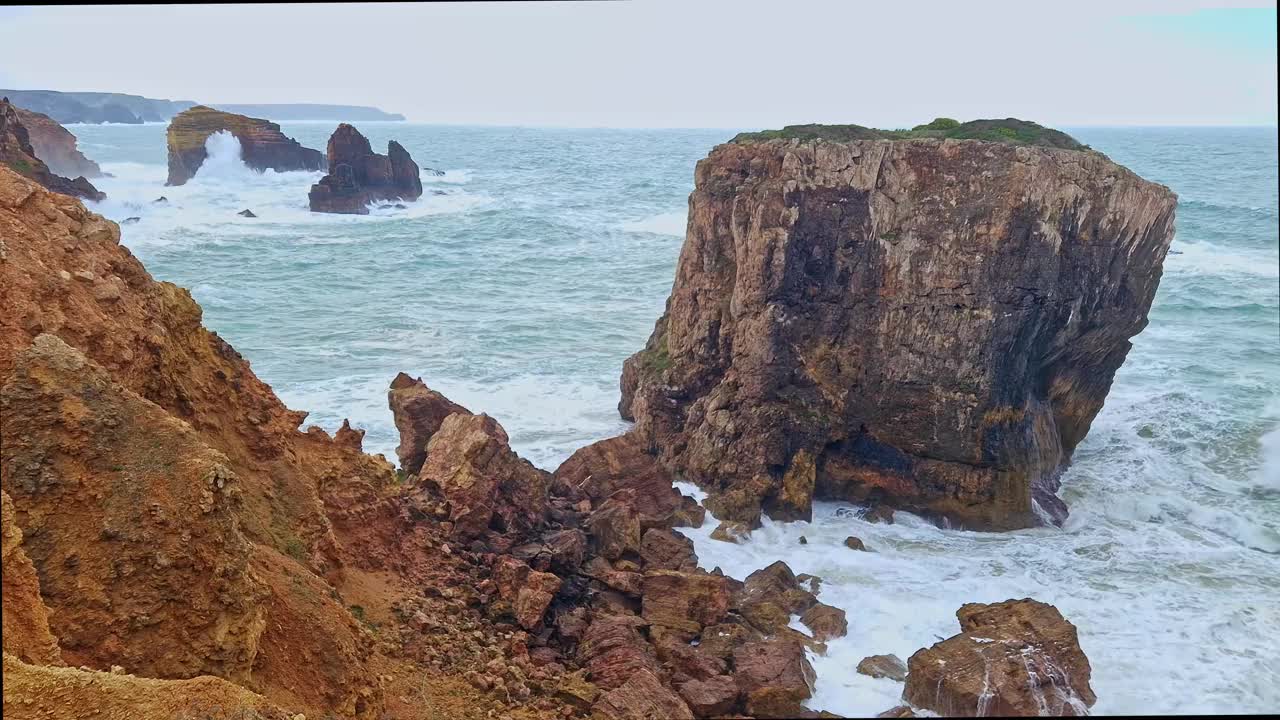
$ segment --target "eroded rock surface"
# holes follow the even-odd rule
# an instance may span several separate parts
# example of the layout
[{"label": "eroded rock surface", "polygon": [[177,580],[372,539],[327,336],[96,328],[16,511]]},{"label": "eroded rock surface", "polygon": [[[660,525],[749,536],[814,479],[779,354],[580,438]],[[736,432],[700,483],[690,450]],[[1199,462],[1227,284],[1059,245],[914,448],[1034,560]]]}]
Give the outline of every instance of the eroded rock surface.
[{"label": "eroded rock surface", "polygon": [[[0,394],[0,431],[5,439],[0,455],[4,490],[14,501],[27,538],[23,548],[39,570],[43,597],[51,609],[51,625],[68,663],[106,669],[117,663],[151,677],[185,678],[208,674],[242,682],[248,679],[266,621],[260,603],[267,596],[262,582],[250,571],[249,545],[239,530],[235,506],[240,502],[238,482],[225,457],[203,445],[189,426],[111,380],[104,371],[55,336],[44,333],[21,356]],[[147,582],[138,582],[134,574],[146,569]]]},{"label": "eroded rock surface", "polygon": [[95,201],[103,200],[106,195],[98,191],[83,174],[71,179],[57,174],[39,157],[32,143],[30,131],[23,122],[23,117],[28,115],[9,102],[6,97],[0,100],[0,164],[54,192]]},{"label": "eroded rock surface", "polygon": [[368,214],[369,203],[385,200],[414,200],[423,195],[419,168],[404,148],[396,141],[389,141],[386,156],[373,152],[367,139],[354,126],[344,123],[339,125],[330,138],[327,145],[328,173],[309,192],[310,209],[314,212],[354,214]]},{"label": "eroded rock surface", "polygon": [[761,509],[776,519],[809,518],[812,497],[888,504],[985,530],[1024,527],[1066,514],[1056,495],[1057,475],[1089,428],[1135,335],[1143,329],[1173,231],[1175,195],[1092,151],[969,140],[777,140],[722,144],[697,165],[688,229],[668,306],[644,349],[623,367],[621,412],[665,466],[710,490],[708,506],[719,518],[754,523]]},{"label": "eroded rock surface", "polygon": [[270,169],[277,171],[324,170],[324,153],[303,146],[282,133],[279,125],[268,120],[219,111],[202,105],[197,105],[173,116],[167,131],[168,159],[168,172],[167,185],[182,185],[195,176],[207,156],[206,142],[210,135],[222,131],[230,132],[240,143],[242,159],[246,166],[259,171]]},{"label": "eroded rock surface", "polygon": [[103,173],[97,163],[87,158],[78,148],[76,136],[54,120],[46,115],[16,106],[18,118],[28,132],[29,140],[36,156],[46,164],[53,173],[70,178],[83,177],[90,179],[101,177]]},{"label": "eroded rock surface", "polygon": [[455,413],[471,414],[469,410],[453,402],[438,392],[427,387],[420,378],[413,378],[401,372],[392,382],[388,395],[388,402],[401,439],[397,454],[402,470],[409,475],[416,475],[421,469],[426,457],[427,447],[431,438],[439,429],[445,418]]},{"label": "eroded rock surface", "polygon": [[1079,645],[1076,628],[1051,605],[1028,599],[989,604],[966,604],[957,612],[962,632],[910,656],[903,699],[913,706],[948,716],[974,716],[1085,715],[1097,699],[1090,686],[1091,667]]}]

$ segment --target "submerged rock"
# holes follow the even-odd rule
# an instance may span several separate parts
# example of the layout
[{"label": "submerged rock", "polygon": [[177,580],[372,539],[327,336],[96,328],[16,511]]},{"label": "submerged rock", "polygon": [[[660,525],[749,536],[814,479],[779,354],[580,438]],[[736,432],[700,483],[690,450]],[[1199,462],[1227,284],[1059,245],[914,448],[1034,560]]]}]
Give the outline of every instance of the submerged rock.
[{"label": "submerged rock", "polygon": [[279,125],[268,120],[219,111],[205,106],[197,105],[173,116],[167,131],[168,161],[168,177],[165,185],[183,185],[197,173],[207,156],[206,142],[210,135],[222,131],[230,132],[240,143],[242,159],[246,166],[259,171],[270,169],[278,171],[319,170],[324,169],[324,155],[319,151],[305,147],[282,133]]},{"label": "submerged rock", "polygon": [[[1172,235],[1175,195],[1099,155],[1046,131],[1035,136],[1051,146],[951,139],[885,139],[824,129],[816,135],[758,136],[719,146],[697,166],[688,230],[668,304],[645,348],[624,364],[620,410],[666,467],[708,489],[707,507],[720,519],[753,523],[761,510],[778,519],[806,519],[814,497],[904,508],[977,529],[1014,529],[1064,517],[1065,508],[1055,495],[1058,475],[1096,416],[1134,335],[1143,329]],[[1000,122],[970,126],[976,137],[999,137]],[[1018,137],[1032,125],[1009,120],[1009,132]]]},{"label": "submerged rock", "polygon": [[396,141],[389,141],[387,155],[374,153],[367,139],[354,126],[344,123],[338,126],[327,144],[328,172],[309,192],[309,208],[314,212],[353,214],[368,214],[368,205],[379,200],[414,200],[423,195],[419,168],[404,148]]},{"label": "submerged rock", "polygon": [[106,195],[99,191],[83,175],[70,179],[54,173],[45,162],[38,158],[30,138],[30,133],[22,121],[19,109],[4,98],[0,100],[0,163],[22,176],[34,181],[51,191],[89,200],[102,201]]},{"label": "submerged rock", "polygon": [[1091,667],[1079,645],[1075,626],[1065,620],[1054,606],[1028,599],[989,604],[967,604],[957,611],[962,633],[913,654],[909,659],[904,699],[913,706],[947,716],[1085,715],[1097,699],[1090,686]]},{"label": "submerged rock", "polygon": [[249,209],[245,209],[237,213],[238,216],[249,218],[255,218],[258,216]]}]

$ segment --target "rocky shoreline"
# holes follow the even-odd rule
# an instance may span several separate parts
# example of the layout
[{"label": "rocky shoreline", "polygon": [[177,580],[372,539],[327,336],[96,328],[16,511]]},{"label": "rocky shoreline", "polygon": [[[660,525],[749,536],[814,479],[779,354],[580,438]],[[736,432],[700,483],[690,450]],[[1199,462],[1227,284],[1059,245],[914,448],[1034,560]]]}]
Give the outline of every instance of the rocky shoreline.
[{"label": "rocky shoreline", "polygon": [[[776,562],[739,579],[703,569],[683,528],[722,521],[726,541],[747,535],[762,516],[805,519],[814,498],[852,499],[888,521],[895,507],[990,529],[1024,526],[1052,513],[1055,475],[1085,432],[1148,309],[1172,230],[1173,195],[1088,150],[950,138],[840,139],[780,137],[722,144],[698,168],[687,239],[667,309],[647,347],[624,367],[622,414],[637,421],[631,432],[585,446],[550,473],[518,457],[498,419],[464,408],[404,372],[391,381],[387,401],[400,434],[399,467],[362,451],[363,432],[347,423],[331,435],[284,405],[232,347],[201,324],[201,309],[184,289],[154,280],[120,242],[118,226],[0,165],[0,293],[0,403],[3,419],[5,713],[15,717],[74,718],[91,706],[107,715],[307,717],[760,718],[836,716],[808,708],[816,676],[809,658],[848,631],[847,611],[821,601],[821,581]],[[1095,699],[1075,628],[1050,605],[1026,599],[959,608],[960,632],[902,660],[869,654],[855,671],[904,682],[904,704],[885,715],[1085,714]],[[356,129],[343,125],[329,142],[328,171],[367,162],[388,172],[362,175],[350,207],[421,191],[417,166],[397,144],[377,156]],[[675,489],[676,478],[696,481],[712,493],[705,507]],[[178,149],[180,176],[203,160]],[[244,131],[252,147],[271,126]]]}]

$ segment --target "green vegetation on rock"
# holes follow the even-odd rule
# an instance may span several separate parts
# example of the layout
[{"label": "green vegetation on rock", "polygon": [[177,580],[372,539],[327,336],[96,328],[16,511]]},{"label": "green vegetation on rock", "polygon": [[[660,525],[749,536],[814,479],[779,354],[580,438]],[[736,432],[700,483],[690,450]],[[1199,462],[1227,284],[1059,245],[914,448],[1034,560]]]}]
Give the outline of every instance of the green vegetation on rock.
[{"label": "green vegetation on rock", "polygon": [[856,125],[827,125],[815,124],[787,126],[779,130],[740,133],[732,139],[733,143],[761,142],[778,139],[825,140],[840,142],[883,139],[898,140],[926,138],[949,139],[968,139],[1076,150],[1089,150],[1088,146],[1080,143],[1065,133],[1028,121],[1011,118],[1000,120],[975,120],[963,123],[950,118],[937,118],[931,122],[908,129],[883,130]]}]

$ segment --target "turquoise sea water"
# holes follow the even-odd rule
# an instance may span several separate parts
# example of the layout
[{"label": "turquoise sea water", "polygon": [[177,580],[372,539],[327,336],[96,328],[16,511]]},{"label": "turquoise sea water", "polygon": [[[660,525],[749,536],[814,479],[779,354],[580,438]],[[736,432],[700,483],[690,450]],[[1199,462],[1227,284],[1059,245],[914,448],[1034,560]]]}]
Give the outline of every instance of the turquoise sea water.
[{"label": "turquoise sea water", "polygon": [[[812,523],[768,523],[743,547],[708,540],[711,525],[693,534],[703,562],[741,576],[777,558],[825,578],[821,598],[847,609],[851,632],[814,663],[820,675],[813,707],[851,714],[875,713],[895,704],[901,685],[854,674],[853,667],[865,655],[892,652],[902,657],[958,630],[953,612],[963,603],[1029,596],[1054,603],[1076,624],[1092,666],[1098,713],[1280,712],[1280,405],[1280,216],[1275,129],[1086,129],[1071,133],[1147,178],[1167,184],[1180,195],[1176,237],[1146,331],[1137,337],[1103,410],[1064,478],[1063,494],[1073,512],[1064,528],[988,534],[942,530],[907,516],[888,527],[838,516],[839,505],[821,504]],[[205,310],[205,322],[236,346],[291,407],[312,411],[309,420],[332,431],[345,417],[368,430],[366,449],[391,456],[397,438],[384,400],[388,383],[401,370],[503,423],[520,453],[548,470],[579,446],[625,429],[615,410],[621,361],[642,346],[665,303],[682,239],[694,164],[733,130],[662,131],[444,127],[396,123],[361,123],[376,148],[397,138],[421,165],[447,171],[443,178],[423,178],[429,193],[403,210],[382,209],[366,217],[315,215],[306,210],[306,192],[318,173],[251,173],[224,147],[187,187],[165,188],[164,126],[74,126],[84,152],[117,176],[98,183],[111,197],[97,209],[113,219],[140,218],[123,227],[123,240],[157,277],[189,287]],[[283,130],[307,146],[323,148],[333,123],[291,123]],[[839,543],[852,533],[876,553],[849,553]],[[236,217],[246,207],[259,218]]]}]

